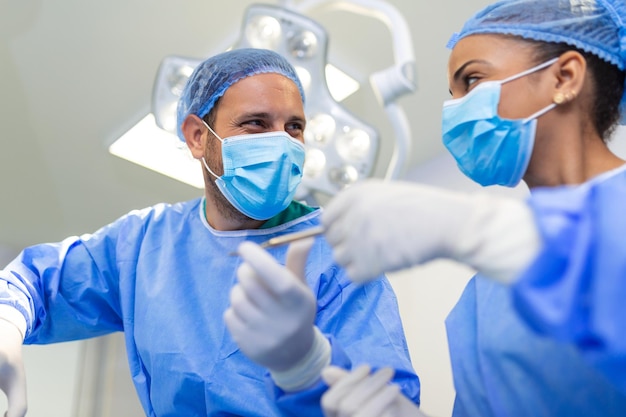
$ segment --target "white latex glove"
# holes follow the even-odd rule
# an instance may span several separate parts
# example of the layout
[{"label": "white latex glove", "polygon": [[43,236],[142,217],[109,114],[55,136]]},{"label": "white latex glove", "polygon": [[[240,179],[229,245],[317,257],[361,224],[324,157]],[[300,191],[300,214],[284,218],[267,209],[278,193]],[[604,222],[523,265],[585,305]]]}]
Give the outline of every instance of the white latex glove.
[{"label": "white latex glove", "polygon": [[26,385],[25,371],[22,358],[22,349],[23,337],[18,328],[12,323],[4,319],[0,319],[0,388],[5,394],[7,398],[8,408],[5,417],[22,417],[26,415],[27,408]]},{"label": "white latex glove", "polygon": [[489,277],[508,283],[533,259],[540,247],[541,243],[530,208],[521,200],[491,196],[485,193],[465,194],[410,182],[368,180],[357,184],[339,193],[327,205],[322,216],[322,222],[326,229],[326,238],[333,248],[334,259],[344,267],[352,280],[359,282],[370,280],[384,272],[390,272],[421,264],[436,258],[449,258],[466,264]]},{"label": "white latex glove", "polygon": [[238,247],[238,252],[245,262],[237,270],[239,282],[231,291],[231,305],[224,315],[226,325],[243,353],[253,361],[273,371],[281,372],[290,369],[306,356],[313,345],[315,334],[313,325],[316,313],[316,299],[304,280],[304,271],[306,260],[314,239],[306,239],[291,244],[287,252],[286,267],[282,266],[266,251],[258,245],[251,242],[244,242]]},{"label": "white latex glove", "polygon": [[322,377],[326,383],[330,387],[322,397],[321,402],[325,417],[424,417],[425,415],[419,410],[418,406],[402,394],[398,385],[389,383],[393,377],[394,371],[390,368],[382,368],[372,374],[369,366],[363,365],[350,372],[337,367],[327,367],[322,372]]}]

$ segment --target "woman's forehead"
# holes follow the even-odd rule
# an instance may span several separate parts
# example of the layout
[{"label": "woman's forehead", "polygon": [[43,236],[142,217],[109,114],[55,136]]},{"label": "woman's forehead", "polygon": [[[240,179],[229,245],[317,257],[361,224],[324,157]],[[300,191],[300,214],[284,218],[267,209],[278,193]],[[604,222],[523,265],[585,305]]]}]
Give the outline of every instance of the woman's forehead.
[{"label": "woman's forehead", "polygon": [[477,34],[465,37],[457,42],[450,55],[448,66],[449,74],[452,74],[465,64],[472,61],[484,61],[494,65],[511,65],[515,66],[519,65],[523,66],[531,60],[532,54],[532,50],[529,44],[517,39],[507,36],[495,34]]}]

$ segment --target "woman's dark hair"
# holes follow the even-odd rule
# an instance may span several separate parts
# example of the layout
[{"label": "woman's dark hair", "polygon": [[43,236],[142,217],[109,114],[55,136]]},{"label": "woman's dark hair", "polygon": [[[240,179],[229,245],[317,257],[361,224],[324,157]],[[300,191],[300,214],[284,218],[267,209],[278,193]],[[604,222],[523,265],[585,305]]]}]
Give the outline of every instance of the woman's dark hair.
[{"label": "woman's dark hair", "polygon": [[606,141],[614,131],[620,119],[620,104],[624,89],[625,73],[612,64],[607,62],[594,55],[564,43],[555,43],[530,41],[535,47],[537,63],[544,62],[552,58],[557,57],[566,52],[572,50],[579,52],[586,60],[588,68],[594,83],[592,102],[592,122],[601,138]]}]

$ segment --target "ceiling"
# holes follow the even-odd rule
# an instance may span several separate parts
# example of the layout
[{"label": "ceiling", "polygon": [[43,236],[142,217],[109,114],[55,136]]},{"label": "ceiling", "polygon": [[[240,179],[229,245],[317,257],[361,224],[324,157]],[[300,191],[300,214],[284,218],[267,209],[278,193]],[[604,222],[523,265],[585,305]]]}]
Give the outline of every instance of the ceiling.
[{"label": "ceiling", "polygon": [[[5,261],[23,246],[46,241],[57,241],[69,235],[89,233],[129,211],[163,201],[172,202],[198,197],[201,191],[109,154],[106,147],[149,112],[152,86],[160,62],[167,54],[201,58],[220,52],[237,36],[245,9],[254,2],[241,0],[217,1],[114,0],[102,2],[80,0],[30,1],[0,0],[0,180],[3,199],[0,208],[0,261]],[[399,100],[409,119],[413,140],[405,173],[436,161],[444,151],[440,139],[440,104],[447,96],[446,64],[449,51],[445,47],[448,38],[472,12],[487,4],[489,0],[440,0],[436,2],[413,0],[389,0],[406,18],[411,31],[417,68],[417,92]],[[394,140],[391,128],[367,83],[369,74],[393,64],[391,37],[385,25],[378,20],[345,12],[316,10],[310,15],[326,28],[330,34],[329,60],[361,82],[365,87],[346,101],[346,106],[359,117],[377,126],[385,142],[376,169],[377,177],[384,173]]]}]

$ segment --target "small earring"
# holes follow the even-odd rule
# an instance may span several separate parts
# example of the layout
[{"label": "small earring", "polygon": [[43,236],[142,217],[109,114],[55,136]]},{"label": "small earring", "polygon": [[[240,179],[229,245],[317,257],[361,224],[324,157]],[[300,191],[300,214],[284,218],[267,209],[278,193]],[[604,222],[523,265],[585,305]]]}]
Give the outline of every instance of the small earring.
[{"label": "small earring", "polygon": [[568,103],[570,101],[574,98],[574,94],[570,91],[568,91],[565,95],[565,99]]},{"label": "small earring", "polygon": [[562,92],[558,92],[554,94],[553,98],[553,102],[558,105],[562,104],[566,101],[566,97]]}]

